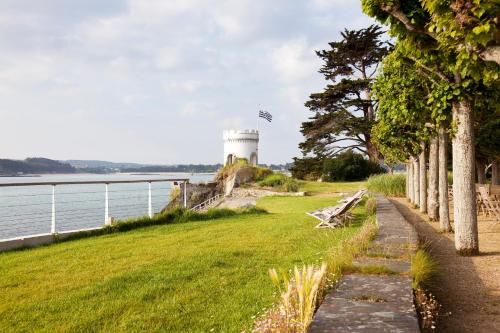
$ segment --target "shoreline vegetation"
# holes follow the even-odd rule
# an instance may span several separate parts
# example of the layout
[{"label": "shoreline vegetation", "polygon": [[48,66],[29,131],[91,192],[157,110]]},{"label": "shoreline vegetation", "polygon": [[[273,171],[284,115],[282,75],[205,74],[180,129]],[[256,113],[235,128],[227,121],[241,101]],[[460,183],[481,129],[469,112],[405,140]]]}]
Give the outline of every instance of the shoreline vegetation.
[{"label": "shoreline vegetation", "polygon": [[[334,204],[340,197],[313,195],[304,197],[265,197],[257,200],[257,208],[240,213],[227,210],[213,210],[204,214],[177,211],[162,223],[145,228],[134,228],[148,224],[137,220],[119,223],[114,227],[128,232],[113,232],[97,237],[88,237],[31,249],[0,253],[0,264],[4,272],[0,277],[0,296],[4,301],[0,306],[0,331],[5,332],[26,329],[45,331],[91,330],[96,331],[109,330],[220,331],[251,331],[255,319],[264,313],[263,308],[270,309],[277,301],[276,290],[268,275],[270,267],[285,271],[305,265],[316,265],[329,258],[332,249],[347,244],[347,240],[359,233],[365,220],[363,207],[355,208],[356,220],[350,227],[332,230],[314,229],[316,221],[303,212]],[[337,187],[353,191],[361,184],[332,183],[323,185],[322,193],[338,192]],[[315,185],[300,182],[301,189]]]},{"label": "shoreline vegetation", "polygon": [[[61,161],[37,157],[35,158],[27,158],[23,160],[7,159],[0,159],[0,177],[13,177],[36,176],[47,174],[80,174],[84,173],[93,174],[107,174],[120,173],[133,174],[170,173],[195,173],[199,174],[208,173],[215,173],[223,167],[221,163],[211,164],[183,164],[163,165],[128,163],[121,163],[104,161],[86,160],[63,160]],[[287,170],[291,166],[290,162],[285,164],[270,164],[262,166],[275,170]]]}]

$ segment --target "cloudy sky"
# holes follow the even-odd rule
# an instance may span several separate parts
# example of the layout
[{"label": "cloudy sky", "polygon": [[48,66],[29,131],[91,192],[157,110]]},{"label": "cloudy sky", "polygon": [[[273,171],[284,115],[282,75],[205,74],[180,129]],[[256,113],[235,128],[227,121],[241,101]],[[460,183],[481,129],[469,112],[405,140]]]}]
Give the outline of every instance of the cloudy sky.
[{"label": "cloudy sky", "polygon": [[297,146],[301,139],[300,124],[310,113],[303,105],[310,93],[320,90],[326,83],[317,71],[321,64],[313,52],[326,47],[328,42],[339,38],[339,32],[346,27],[353,29],[369,26],[373,21],[361,13],[359,0],[71,0],[1,0],[0,8],[0,158],[21,158],[39,156],[57,159],[98,159],[114,161],[170,164],[177,163],[208,163],[223,162],[222,130],[232,128],[256,128],[258,111],[261,107],[274,115],[273,123],[261,125],[260,163],[286,163],[299,154]]}]

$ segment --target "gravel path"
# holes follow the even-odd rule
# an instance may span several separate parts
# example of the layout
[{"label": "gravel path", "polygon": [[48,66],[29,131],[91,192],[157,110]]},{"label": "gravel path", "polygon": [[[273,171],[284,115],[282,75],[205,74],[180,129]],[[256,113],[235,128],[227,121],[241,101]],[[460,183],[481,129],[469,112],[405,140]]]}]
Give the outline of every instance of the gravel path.
[{"label": "gravel path", "polygon": [[482,332],[489,333],[500,332],[500,224],[495,225],[481,217],[479,223],[479,232],[480,256],[464,257],[456,255],[453,238],[454,234],[442,234],[438,232],[439,226],[437,222],[429,223],[427,217],[416,210],[408,207],[408,202],[402,198],[395,198],[391,200],[407,220],[415,226],[420,237],[428,243],[431,254],[438,263],[440,273],[431,289],[436,298],[442,305],[442,311],[437,323],[437,332]]}]

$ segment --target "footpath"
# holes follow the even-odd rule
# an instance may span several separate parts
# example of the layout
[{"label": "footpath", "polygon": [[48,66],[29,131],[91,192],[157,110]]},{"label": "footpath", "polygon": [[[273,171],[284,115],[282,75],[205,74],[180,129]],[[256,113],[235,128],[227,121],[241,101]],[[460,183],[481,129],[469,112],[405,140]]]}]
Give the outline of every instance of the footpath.
[{"label": "footpath", "polygon": [[377,195],[377,212],[376,217],[379,228],[378,234],[363,257],[356,259],[354,271],[386,272],[391,274],[364,274],[356,273],[343,275],[336,288],[327,296],[317,312],[307,333],[360,332],[420,332],[416,313],[413,302],[412,279],[410,273],[410,256],[417,248],[417,233],[396,208],[387,198]]}]

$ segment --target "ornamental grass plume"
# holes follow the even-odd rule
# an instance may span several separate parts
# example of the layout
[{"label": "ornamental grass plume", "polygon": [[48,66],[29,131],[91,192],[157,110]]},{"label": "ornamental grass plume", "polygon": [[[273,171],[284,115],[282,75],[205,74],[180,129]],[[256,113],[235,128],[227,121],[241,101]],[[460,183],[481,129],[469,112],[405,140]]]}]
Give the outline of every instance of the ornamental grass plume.
[{"label": "ornamental grass plume", "polygon": [[277,305],[270,311],[266,317],[256,323],[253,332],[272,332],[305,333],[311,322],[317,305],[318,296],[326,286],[326,275],[327,267],[324,262],[319,268],[312,265],[304,266],[301,268],[295,267],[292,273],[279,273],[274,269],[270,269],[269,273],[272,281],[277,287],[281,296]]}]

